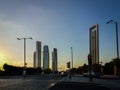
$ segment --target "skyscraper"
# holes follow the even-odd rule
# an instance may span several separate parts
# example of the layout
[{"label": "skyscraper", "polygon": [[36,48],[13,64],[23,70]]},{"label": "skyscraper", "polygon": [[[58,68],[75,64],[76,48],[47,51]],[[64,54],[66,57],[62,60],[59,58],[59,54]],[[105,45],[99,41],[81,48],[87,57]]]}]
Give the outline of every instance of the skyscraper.
[{"label": "skyscraper", "polygon": [[96,24],[91,27],[90,28],[90,53],[92,57],[92,64],[99,64],[99,29],[98,24]]},{"label": "skyscraper", "polygon": [[49,68],[49,49],[47,45],[46,44],[43,48],[43,69],[45,69]]},{"label": "skyscraper", "polygon": [[33,57],[33,67],[36,68],[37,67],[36,58],[36,52],[35,50]]},{"label": "skyscraper", "polygon": [[52,57],[52,68],[53,72],[57,71],[57,49],[55,48],[53,48]]},{"label": "skyscraper", "polygon": [[37,65],[35,66],[40,67],[41,67],[41,43],[42,42],[38,41],[36,43],[36,61]]}]

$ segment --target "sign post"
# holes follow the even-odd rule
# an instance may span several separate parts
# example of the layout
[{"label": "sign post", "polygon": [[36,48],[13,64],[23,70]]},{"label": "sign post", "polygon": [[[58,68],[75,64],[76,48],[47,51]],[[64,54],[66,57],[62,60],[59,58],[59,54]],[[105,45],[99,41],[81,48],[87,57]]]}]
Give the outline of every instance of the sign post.
[{"label": "sign post", "polygon": [[69,77],[71,80],[71,73],[70,66],[70,62],[67,62],[67,68],[69,68]]},{"label": "sign post", "polygon": [[90,75],[89,76],[89,81],[92,82],[93,81],[92,74],[92,57],[89,53],[88,58],[89,70]]}]

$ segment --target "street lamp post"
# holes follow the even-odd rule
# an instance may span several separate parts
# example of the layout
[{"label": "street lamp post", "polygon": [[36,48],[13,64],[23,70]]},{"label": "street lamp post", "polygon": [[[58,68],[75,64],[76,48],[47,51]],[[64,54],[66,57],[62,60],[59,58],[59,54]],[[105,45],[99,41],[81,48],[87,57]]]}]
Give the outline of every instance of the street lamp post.
[{"label": "street lamp post", "polygon": [[73,69],[73,48],[71,46],[71,69]]},{"label": "street lamp post", "polygon": [[26,59],[26,39],[31,39],[32,41],[32,38],[30,37],[28,38],[16,38],[19,40],[24,40],[24,65],[23,72],[23,76],[26,76],[26,64],[27,66]]},{"label": "street lamp post", "polygon": [[116,40],[117,52],[117,59],[119,59],[119,48],[118,35],[118,23],[116,21],[112,20],[111,20],[107,22],[107,24],[112,23],[114,23],[116,26]]}]

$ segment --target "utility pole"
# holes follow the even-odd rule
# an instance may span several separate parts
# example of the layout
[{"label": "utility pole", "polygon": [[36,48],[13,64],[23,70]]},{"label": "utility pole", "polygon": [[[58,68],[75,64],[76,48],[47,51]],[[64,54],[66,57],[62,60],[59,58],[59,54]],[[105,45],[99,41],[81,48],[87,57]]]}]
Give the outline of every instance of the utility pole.
[{"label": "utility pole", "polygon": [[71,46],[71,69],[73,69],[73,48]]},{"label": "utility pole", "polygon": [[24,61],[23,74],[24,78],[26,75],[26,64],[27,66],[26,59],[26,39],[31,39],[32,41],[32,38],[30,37],[28,38],[16,38],[19,40],[24,40]]}]

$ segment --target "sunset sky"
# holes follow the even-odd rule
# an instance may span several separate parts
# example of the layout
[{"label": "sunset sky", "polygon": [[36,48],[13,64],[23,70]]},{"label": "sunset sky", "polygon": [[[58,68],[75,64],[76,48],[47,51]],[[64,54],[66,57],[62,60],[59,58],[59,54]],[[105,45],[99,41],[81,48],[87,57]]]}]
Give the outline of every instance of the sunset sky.
[{"label": "sunset sky", "polygon": [[23,66],[23,40],[17,40],[18,36],[20,38],[27,37],[31,37],[34,39],[32,40],[27,40],[27,60],[28,66],[33,66],[33,54],[36,48],[36,41],[41,41],[42,43],[42,47],[43,45],[47,45],[49,46],[50,56],[50,63],[51,61],[51,53],[54,47],[58,49],[58,69],[61,70],[65,68],[66,68],[66,62],[70,61],[71,59],[71,51],[70,47],[73,47],[74,61],[74,67],[82,66],[85,62],[87,65],[87,56],[89,52],[89,29],[92,25],[97,24],[99,24],[99,29],[100,57],[100,62],[103,62],[103,64],[107,62],[111,61],[111,59],[116,57],[116,41],[115,24],[106,24],[106,22],[112,19],[118,22],[119,32],[119,43],[120,41],[120,0],[0,0],[0,62],[1,68],[4,63],[12,64],[11,65]]}]

